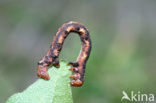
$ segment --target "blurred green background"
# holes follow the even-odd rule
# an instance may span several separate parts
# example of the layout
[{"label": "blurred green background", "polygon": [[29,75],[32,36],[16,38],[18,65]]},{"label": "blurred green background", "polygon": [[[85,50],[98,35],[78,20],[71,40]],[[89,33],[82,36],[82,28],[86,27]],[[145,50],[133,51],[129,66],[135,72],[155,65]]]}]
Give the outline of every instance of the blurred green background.
[{"label": "blurred green background", "polygon": [[[73,88],[73,93],[74,103],[121,103],[122,91],[126,91],[130,95],[131,90],[132,91],[149,94],[148,93],[156,94],[156,17],[156,0],[61,0],[0,0],[0,102],[3,103],[13,94],[17,92],[21,92],[37,79],[36,72],[37,63],[46,53],[58,28],[64,23],[71,21],[77,21],[83,24],[89,29],[92,41],[92,51],[86,69],[86,73],[85,84],[80,88]],[[69,61],[75,61],[78,55],[81,45],[78,35],[69,35],[64,44],[60,57]]]}]

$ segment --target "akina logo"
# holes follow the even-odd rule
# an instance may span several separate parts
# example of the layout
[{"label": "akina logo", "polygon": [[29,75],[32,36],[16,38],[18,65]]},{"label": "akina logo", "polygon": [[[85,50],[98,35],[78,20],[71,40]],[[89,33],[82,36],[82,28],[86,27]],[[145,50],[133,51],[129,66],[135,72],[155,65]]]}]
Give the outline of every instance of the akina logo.
[{"label": "akina logo", "polygon": [[136,101],[149,102],[147,103],[154,101],[155,101],[155,99],[154,94],[146,94],[139,92],[141,91],[136,92],[132,91],[131,92],[129,96],[125,91],[122,91],[123,97],[122,95],[121,101],[126,100],[131,101],[135,101],[136,103]]}]

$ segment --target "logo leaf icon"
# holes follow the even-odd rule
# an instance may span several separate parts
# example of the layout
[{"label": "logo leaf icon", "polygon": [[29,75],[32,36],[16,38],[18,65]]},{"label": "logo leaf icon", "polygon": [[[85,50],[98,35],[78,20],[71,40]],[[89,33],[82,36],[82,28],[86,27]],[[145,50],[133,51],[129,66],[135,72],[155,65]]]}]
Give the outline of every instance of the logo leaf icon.
[{"label": "logo leaf icon", "polygon": [[122,100],[121,98],[121,102],[123,99],[127,99],[127,100],[131,101],[126,92],[124,91],[122,91],[123,95]]}]

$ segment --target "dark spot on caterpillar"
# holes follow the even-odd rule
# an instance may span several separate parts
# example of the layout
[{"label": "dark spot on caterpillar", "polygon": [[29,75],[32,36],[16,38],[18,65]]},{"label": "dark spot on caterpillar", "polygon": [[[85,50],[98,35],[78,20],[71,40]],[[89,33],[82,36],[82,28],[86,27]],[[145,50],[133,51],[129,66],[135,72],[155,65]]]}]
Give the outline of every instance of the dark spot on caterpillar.
[{"label": "dark spot on caterpillar", "polygon": [[79,63],[78,62],[74,62],[73,64],[73,62],[69,62],[68,64],[73,66],[74,67],[78,67],[79,65]]},{"label": "dark spot on caterpillar", "polygon": [[73,65],[73,67],[78,67],[79,65],[79,63],[78,62],[74,62]]},{"label": "dark spot on caterpillar", "polygon": [[80,29],[80,27],[76,27],[76,30],[79,31]]},{"label": "dark spot on caterpillar", "polygon": [[55,45],[57,50],[60,51],[62,47],[62,44],[60,43],[56,43]]},{"label": "dark spot on caterpillar", "polygon": [[55,65],[60,63],[58,62],[60,61],[57,60],[53,61],[54,66]]},{"label": "dark spot on caterpillar", "polygon": [[52,64],[51,63],[50,61],[45,61],[42,63],[46,63],[48,66]]},{"label": "dark spot on caterpillar", "polygon": [[86,40],[90,39],[86,36],[85,39]]},{"label": "dark spot on caterpillar", "polygon": [[59,62],[58,58],[54,60],[53,60],[52,64],[54,64],[52,65],[58,68],[59,66]]},{"label": "dark spot on caterpillar", "polygon": [[[59,67],[59,59],[58,57],[65,39],[68,35],[70,32],[74,32],[79,34],[82,44],[82,48],[80,54],[77,59],[76,62],[70,62],[69,64],[73,66],[70,70],[71,70],[75,73],[69,77],[71,77],[73,79],[70,84],[73,86],[78,87],[83,85],[84,79],[84,75],[85,71],[86,63],[89,57],[91,49],[91,42],[89,33],[86,27],[81,24],[80,23],[71,21],[71,22],[65,24],[61,27],[58,30],[57,34],[54,39],[52,43],[51,44],[50,48],[47,53],[45,57],[40,60],[42,61],[38,62],[38,73],[37,71],[38,76],[46,80],[50,79],[49,78],[49,76],[47,72],[46,72],[49,65],[52,64],[54,66]],[[86,41],[88,42],[85,42]]]},{"label": "dark spot on caterpillar", "polygon": [[64,30],[65,34],[68,34],[68,31],[65,30],[65,32]]},{"label": "dark spot on caterpillar", "polygon": [[38,65],[43,65],[43,62],[38,62]]}]

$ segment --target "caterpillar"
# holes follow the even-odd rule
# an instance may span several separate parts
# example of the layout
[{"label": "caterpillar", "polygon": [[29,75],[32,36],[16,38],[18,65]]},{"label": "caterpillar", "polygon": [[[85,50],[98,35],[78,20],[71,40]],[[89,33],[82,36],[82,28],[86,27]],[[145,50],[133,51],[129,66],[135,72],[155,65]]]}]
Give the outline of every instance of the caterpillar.
[{"label": "caterpillar", "polygon": [[69,34],[69,33],[73,32],[77,33],[80,37],[81,41],[82,44],[80,53],[76,61],[77,62],[70,62],[67,64],[72,66],[69,70],[73,71],[73,74],[69,77],[72,79],[74,79],[70,81],[71,86],[79,87],[83,85],[84,81],[86,63],[89,57],[91,50],[91,41],[90,36],[88,30],[85,26],[80,23],[72,21],[69,22],[64,24],[63,24],[58,30],[51,44],[50,48],[44,57],[38,62],[37,73],[38,77],[42,78],[46,80],[49,80],[50,78],[48,73],[47,72],[48,67],[52,64],[53,66],[57,67],[61,66],[59,64],[59,54],[62,48],[64,41]]}]

